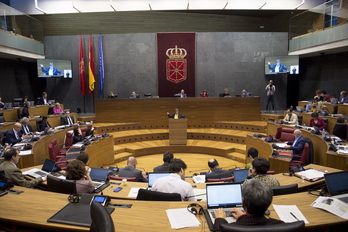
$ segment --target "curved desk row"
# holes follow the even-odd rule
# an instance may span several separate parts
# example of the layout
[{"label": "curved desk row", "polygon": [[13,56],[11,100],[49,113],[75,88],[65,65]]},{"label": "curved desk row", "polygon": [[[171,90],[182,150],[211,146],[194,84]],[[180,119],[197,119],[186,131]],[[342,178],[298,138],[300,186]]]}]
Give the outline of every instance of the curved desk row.
[{"label": "curved desk row", "polygon": [[[334,110],[334,106],[336,106],[338,107],[337,114],[339,114],[348,115],[348,104],[333,104],[326,102],[324,104],[328,109],[328,110],[331,114]],[[299,107],[303,107],[307,104],[312,102],[306,101],[299,101],[298,104]]]}]

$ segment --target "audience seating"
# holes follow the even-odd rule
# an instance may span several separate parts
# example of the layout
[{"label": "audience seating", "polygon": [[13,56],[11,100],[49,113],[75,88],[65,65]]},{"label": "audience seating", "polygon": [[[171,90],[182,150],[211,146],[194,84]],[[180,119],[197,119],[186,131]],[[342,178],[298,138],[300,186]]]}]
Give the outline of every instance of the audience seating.
[{"label": "audience seating", "polygon": [[333,135],[335,135],[342,139],[347,140],[347,124],[345,123],[336,123],[333,131]]},{"label": "audience seating", "polygon": [[279,195],[290,194],[299,192],[298,191],[298,184],[293,184],[289,185],[281,186],[271,187],[273,191],[273,194],[274,196]]},{"label": "audience seating", "polygon": [[307,161],[308,159],[309,147],[308,143],[305,143],[304,149],[301,154],[302,155],[295,155],[293,156],[294,158],[299,157],[301,157],[301,160],[299,161],[295,160],[291,160],[289,164],[289,168],[294,167],[302,167],[308,164]]},{"label": "audience seating", "polygon": [[13,107],[20,107],[23,100],[22,98],[13,98]]},{"label": "audience seating", "polygon": [[304,221],[297,221],[295,222],[282,224],[266,225],[257,225],[253,226],[247,225],[225,224],[225,223],[220,225],[220,231],[223,232],[261,232],[259,231],[268,232],[280,232],[278,231],[285,232],[300,232],[304,231],[305,227]]},{"label": "audience seating", "polygon": [[230,182],[234,180],[234,177],[232,176],[230,177],[225,178],[211,179],[207,179],[206,182]]},{"label": "audience seating", "polygon": [[283,142],[288,141],[294,141],[294,139],[295,139],[293,134],[294,130],[295,129],[289,128],[278,127],[277,130],[275,137],[275,139],[277,139]]},{"label": "audience seating", "polygon": [[49,107],[48,110],[48,115],[53,115],[54,113],[53,108],[55,107]]},{"label": "audience seating", "polygon": [[65,156],[68,150],[73,144],[73,134],[71,132],[67,131],[65,137],[64,147],[60,150],[60,152],[63,156],[63,153]]},{"label": "audience seating", "polygon": [[50,159],[54,160],[56,162],[56,166],[62,169],[66,169],[68,161],[67,163],[67,161],[66,156],[61,154],[58,147],[57,140],[55,139],[53,139],[49,145],[48,147]]},{"label": "audience seating", "polygon": [[139,189],[138,194],[136,200],[140,200],[155,201],[182,201],[181,196],[180,194],[176,193],[166,193],[154,191],[143,189]]},{"label": "audience seating", "polygon": [[130,182],[136,182],[136,177],[125,177],[113,176],[109,176],[109,179],[114,180],[123,181],[121,180],[125,179]]},{"label": "audience seating", "polygon": [[114,224],[112,219],[109,213],[105,207],[99,203],[92,201],[90,209],[90,213],[92,221],[90,229],[90,232],[114,232],[115,230]]},{"label": "audience seating", "polygon": [[75,181],[73,181],[62,179],[49,175],[47,177],[47,190],[53,192],[68,194],[71,194],[76,193],[76,185]]}]

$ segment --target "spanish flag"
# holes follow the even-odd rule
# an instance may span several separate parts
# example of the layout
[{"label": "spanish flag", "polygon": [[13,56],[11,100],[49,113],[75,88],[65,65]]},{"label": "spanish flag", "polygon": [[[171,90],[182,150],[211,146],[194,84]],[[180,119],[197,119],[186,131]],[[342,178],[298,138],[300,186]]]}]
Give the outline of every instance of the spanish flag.
[{"label": "spanish flag", "polygon": [[93,50],[93,46],[92,35],[90,35],[90,39],[89,54],[89,63],[88,67],[89,71],[89,92],[90,96],[92,94],[94,90],[95,76],[94,65]]}]

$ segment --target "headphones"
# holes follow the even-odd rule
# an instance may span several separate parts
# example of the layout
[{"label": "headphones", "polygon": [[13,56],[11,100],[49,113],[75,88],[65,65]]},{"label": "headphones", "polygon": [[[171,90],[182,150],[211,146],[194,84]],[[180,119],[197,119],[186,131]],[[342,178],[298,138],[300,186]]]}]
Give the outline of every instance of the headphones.
[{"label": "headphones", "polygon": [[75,193],[70,195],[69,194],[68,198],[67,198],[70,203],[74,203],[77,204],[79,202],[81,195]]},{"label": "headphones", "polygon": [[[191,213],[195,215],[199,215],[203,214],[203,207],[200,205],[196,203],[191,203],[193,204],[190,204],[187,206],[187,210]],[[196,208],[193,207],[198,207],[198,212]]]},{"label": "headphones", "polygon": [[318,189],[308,189],[308,193],[312,195],[319,196],[326,196],[326,192],[327,193],[325,189],[325,187],[322,187]]}]

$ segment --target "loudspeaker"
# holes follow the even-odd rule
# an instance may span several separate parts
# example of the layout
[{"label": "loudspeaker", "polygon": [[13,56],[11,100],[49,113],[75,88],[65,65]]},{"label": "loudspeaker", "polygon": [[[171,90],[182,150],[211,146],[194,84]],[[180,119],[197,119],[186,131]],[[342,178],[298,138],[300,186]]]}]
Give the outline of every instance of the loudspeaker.
[{"label": "loudspeaker", "polygon": [[[187,206],[187,210],[190,212],[195,215],[199,215],[203,214],[203,207],[200,205],[196,203],[191,203],[193,204],[190,204]],[[198,208],[198,212],[196,208],[193,207],[197,207]]]}]

